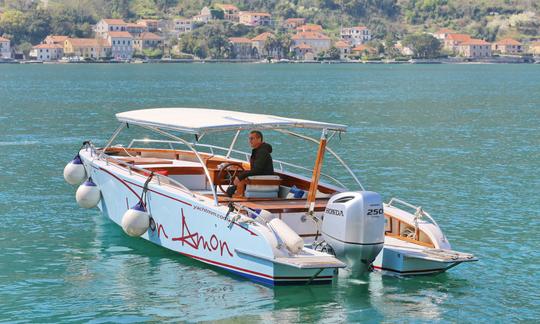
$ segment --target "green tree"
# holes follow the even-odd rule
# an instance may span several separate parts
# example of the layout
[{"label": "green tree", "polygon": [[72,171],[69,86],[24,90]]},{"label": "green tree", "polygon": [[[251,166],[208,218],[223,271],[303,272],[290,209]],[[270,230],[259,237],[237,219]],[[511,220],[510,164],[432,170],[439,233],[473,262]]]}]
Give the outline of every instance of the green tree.
[{"label": "green tree", "polygon": [[410,47],[414,54],[414,57],[421,58],[435,58],[440,56],[441,52],[441,44],[439,40],[429,34],[413,34],[405,37],[402,43],[405,46]]},{"label": "green tree", "polygon": [[211,8],[210,11],[213,20],[214,19],[223,20],[224,18],[224,11],[220,9],[215,8]]},{"label": "green tree", "polygon": [[0,35],[6,34],[11,36],[11,41],[15,44],[19,44],[20,40],[25,38],[27,21],[25,14],[21,11],[17,10],[7,10],[0,18]]},{"label": "green tree", "polygon": [[278,33],[276,36],[277,39],[279,44],[278,58],[281,59],[283,55],[285,57],[289,56],[290,49],[292,45],[292,39],[290,34],[286,33]]},{"label": "green tree", "polygon": [[24,41],[16,46],[17,53],[18,52],[22,52],[25,58],[28,58],[29,56],[29,52],[33,49],[33,45],[31,43]]},{"label": "green tree", "polygon": [[28,35],[29,41],[34,44],[41,42],[45,37],[51,33],[51,26],[52,18],[50,12],[42,9],[38,9],[33,11],[32,11],[27,15],[27,19],[28,23],[26,27],[26,32]]},{"label": "green tree", "polygon": [[339,60],[341,56],[341,53],[339,49],[333,46],[329,48],[326,53],[326,58],[332,60]]}]

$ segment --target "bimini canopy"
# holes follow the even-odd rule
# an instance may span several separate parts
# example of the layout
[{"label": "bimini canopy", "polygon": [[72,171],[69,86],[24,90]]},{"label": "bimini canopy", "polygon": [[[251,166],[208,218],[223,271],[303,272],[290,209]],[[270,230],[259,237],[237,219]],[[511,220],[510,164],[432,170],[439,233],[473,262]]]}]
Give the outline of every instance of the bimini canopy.
[{"label": "bimini canopy", "polygon": [[267,115],[224,110],[196,108],[156,108],[152,109],[135,110],[115,114],[119,121],[142,126],[149,126],[164,129],[173,130],[200,135],[207,132],[235,130],[261,128],[275,129],[298,128],[326,129],[337,131],[346,131],[346,126],[344,125],[297,119]]}]

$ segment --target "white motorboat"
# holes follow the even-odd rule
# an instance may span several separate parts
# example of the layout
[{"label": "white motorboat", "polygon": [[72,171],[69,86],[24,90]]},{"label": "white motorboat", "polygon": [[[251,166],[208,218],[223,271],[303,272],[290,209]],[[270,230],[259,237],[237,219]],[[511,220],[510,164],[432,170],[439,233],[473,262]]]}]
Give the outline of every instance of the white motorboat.
[{"label": "white motorboat", "polygon": [[[97,207],[130,236],[137,236],[196,260],[227,270],[260,283],[275,285],[330,283],[342,267],[353,273],[362,273],[372,268],[411,274],[410,262],[399,262],[405,255],[419,261],[414,263],[414,269],[434,270],[433,264],[424,261],[435,262],[441,271],[461,262],[475,260],[473,256],[462,254],[451,264],[442,256],[454,253],[436,223],[425,221],[426,213],[414,215],[395,207],[395,200],[384,206],[379,193],[366,191],[350,168],[327,144],[336,135],[347,131],[344,125],[233,111],[193,108],[158,108],[124,112],[116,115],[120,124],[103,149],[85,141],[74,160],[64,168],[64,177],[68,183],[79,186],[76,196],[79,205],[86,208]],[[316,143],[318,150],[313,169],[274,159],[275,175],[249,177],[244,198],[230,198],[225,193],[236,173],[249,168],[249,154],[234,148],[241,131],[253,129],[276,132]],[[330,153],[358,187],[356,191],[348,188],[340,181],[320,171],[325,153]],[[168,139],[133,139],[127,146],[114,142],[127,126],[138,126]],[[203,138],[231,131],[235,134],[230,145],[225,147],[201,143]],[[322,131],[319,140],[296,132],[307,128]],[[409,232],[411,223],[415,232],[412,238]],[[432,257],[414,258],[422,253]],[[194,141],[185,140],[185,136],[194,136]],[[320,181],[321,177],[329,182]]]},{"label": "white motorboat", "polygon": [[[396,198],[392,198],[388,204],[384,204],[385,222],[385,240],[384,247],[373,263],[373,269],[395,273],[401,275],[414,275],[431,274],[443,272],[464,262],[478,261],[472,254],[453,251],[448,240],[435,220],[419,206],[415,206]],[[414,212],[408,212],[395,206],[400,205]]]}]

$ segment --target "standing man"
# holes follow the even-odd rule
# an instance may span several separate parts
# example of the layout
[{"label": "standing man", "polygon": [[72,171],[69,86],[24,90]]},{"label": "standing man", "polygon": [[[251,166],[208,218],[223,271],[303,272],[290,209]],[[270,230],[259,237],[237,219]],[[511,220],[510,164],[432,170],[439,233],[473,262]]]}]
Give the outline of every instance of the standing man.
[{"label": "standing man", "polygon": [[250,159],[250,170],[242,172],[234,179],[234,186],[229,187],[226,193],[230,196],[236,195],[234,196],[240,197],[244,195],[245,187],[247,183],[247,177],[259,175],[273,175],[274,173],[272,157],[271,158],[272,149],[271,145],[263,141],[263,134],[257,130],[252,130],[249,134],[249,143],[252,149],[252,153]]}]

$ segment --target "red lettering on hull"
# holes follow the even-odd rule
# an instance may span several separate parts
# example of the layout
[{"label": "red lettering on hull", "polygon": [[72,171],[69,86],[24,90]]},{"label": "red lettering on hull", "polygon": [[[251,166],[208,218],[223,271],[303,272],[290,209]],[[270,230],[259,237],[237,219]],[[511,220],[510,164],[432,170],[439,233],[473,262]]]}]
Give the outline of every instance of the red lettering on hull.
[{"label": "red lettering on hull", "polygon": [[173,241],[181,241],[182,245],[186,244],[198,251],[200,247],[201,248],[210,252],[219,251],[222,257],[225,251],[231,258],[233,255],[230,251],[227,243],[218,239],[214,233],[208,242],[203,235],[201,235],[197,232],[191,233],[185,219],[185,217],[182,208],[182,225],[181,236],[172,238]]}]

